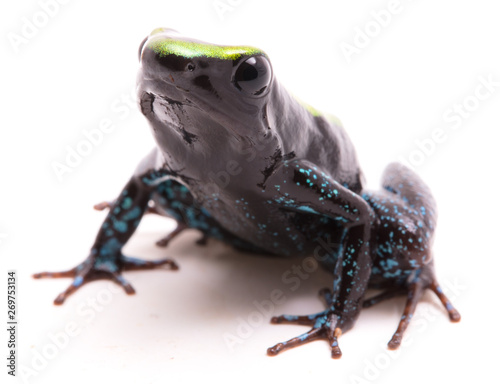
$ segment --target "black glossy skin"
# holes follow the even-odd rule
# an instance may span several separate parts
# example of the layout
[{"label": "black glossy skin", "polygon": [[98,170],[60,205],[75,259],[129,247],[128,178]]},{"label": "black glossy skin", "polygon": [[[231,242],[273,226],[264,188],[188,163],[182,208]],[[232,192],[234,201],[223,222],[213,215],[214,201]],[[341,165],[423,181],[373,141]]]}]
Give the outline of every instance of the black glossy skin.
[{"label": "black glossy skin", "polygon": [[[435,204],[428,188],[414,173],[400,165],[389,166],[384,177],[382,192],[372,193],[363,190],[361,173],[352,144],[341,126],[304,106],[286,92],[275,78],[268,57],[261,51],[240,47],[236,55],[229,55],[227,49],[180,37],[170,30],[155,30],[141,45],[139,53],[141,65],[138,76],[138,91],[141,111],[149,122],[158,147],[145,158],[110,210],[87,260],[72,270],[60,273],[41,273],[35,277],[75,277],[73,284],[55,300],[58,305],[72,292],[88,281],[100,278],[110,278],[121,284],[128,293],[135,292],[121,275],[122,270],[155,268],[159,265],[176,266],[171,260],[148,262],[124,256],[120,251],[136,228],[142,216],[152,205],[155,212],[174,218],[179,224],[176,234],[184,228],[197,228],[206,236],[216,238],[242,250],[285,256],[293,255],[308,256],[329,245],[326,255],[317,259],[334,274],[333,291],[322,291],[328,305],[325,311],[309,316],[280,316],[272,319],[274,323],[289,322],[311,325],[312,329],[305,334],[270,348],[268,354],[273,355],[285,349],[323,337],[330,343],[333,358],[342,356],[336,338],[352,327],[361,309],[396,294],[408,292],[408,303],[398,330],[388,346],[397,347],[422,292],[427,288],[433,289],[447,307],[452,320],[458,321],[459,315],[443,295],[434,277],[430,248],[435,225]],[[388,292],[369,300],[363,298],[369,285],[388,288]],[[172,47],[188,47],[187,51],[172,53]],[[166,43],[166,49],[158,50],[158,43]]]}]

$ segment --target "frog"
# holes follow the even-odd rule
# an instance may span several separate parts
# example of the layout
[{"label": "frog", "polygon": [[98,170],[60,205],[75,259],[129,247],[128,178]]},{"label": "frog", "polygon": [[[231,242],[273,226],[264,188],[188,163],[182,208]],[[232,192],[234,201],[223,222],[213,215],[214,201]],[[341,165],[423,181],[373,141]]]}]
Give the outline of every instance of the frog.
[{"label": "frog", "polygon": [[[61,272],[35,273],[34,278],[73,278],[71,285],[56,297],[54,303],[60,305],[74,292],[93,280],[108,279],[120,285],[128,295],[136,291],[123,275],[123,271],[161,268],[175,270],[179,267],[173,259],[147,260],[124,255],[121,250],[135,232],[144,214],[151,211],[174,219],[179,225],[161,244],[165,245],[186,228],[199,230],[205,238],[216,238],[240,251],[281,257],[315,257],[320,264],[333,274],[332,288],[319,291],[326,304],[324,310],[311,315],[284,315],[271,317],[271,324],[291,323],[311,326],[309,331],[268,348],[267,355],[274,356],[287,349],[321,339],[329,343],[332,359],[341,358],[338,338],[353,327],[362,309],[398,295],[406,295],[407,302],[397,329],[388,345],[393,349],[398,348],[424,291],[429,289],[436,293],[454,322],[461,317],[443,292],[435,277],[431,247],[436,223],[436,205],[428,187],[413,171],[400,164],[390,164],[385,171],[380,191],[368,192],[354,146],[340,120],[317,110],[297,98],[276,79],[269,56],[261,49],[251,46],[218,45],[187,37],[170,28],[156,28],[139,45],[139,68],[137,78],[138,107],[149,124],[156,146],[139,164],[116,199],[112,203],[98,205],[98,209],[108,208],[108,212],[86,259],[74,268]],[[381,289],[381,293],[368,299],[367,288]]]}]

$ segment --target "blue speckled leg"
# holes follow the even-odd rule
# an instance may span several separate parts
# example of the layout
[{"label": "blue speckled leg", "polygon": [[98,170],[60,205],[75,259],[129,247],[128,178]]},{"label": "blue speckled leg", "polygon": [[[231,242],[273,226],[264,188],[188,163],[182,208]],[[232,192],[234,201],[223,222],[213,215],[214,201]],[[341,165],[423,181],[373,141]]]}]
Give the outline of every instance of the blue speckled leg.
[{"label": "blue speckled leg", "polygon": [[268,349],[268,355],[273,356],[286,349],[292,348],[319,339],[326,339],[330,345],[332,358],[339,359],[342,355],[338,342],[338,337],[352,327],[361,309],[361,301],[368,283],[370,266],[370,256],[368,246],[367,232],[365,226],[356,226],[349,230],[346,237],[342,252],[337,261],[334,271],[334,277],[333,290],[321,290],[320,294],[326,300],[327,310],[314,314],[305,316],[283,315],[271,318],[271,322],[275,324],[286,323],[312,326],[310,331],[285,342],[279,343]]},{"label": "blue speckled leg", "polygon": [[[329,342],[332,358],[341,358],[341,352],[337,339],[344,332],[352,328],[360,312],[363,298],[369,280],[372,263],[370,241],[375,215],[368,203],[360,196],[334,180],[326,173],[314,165],[302,160],[295,160],[285,163],[269,180],[269,184],[274,186],[278,196],[277,200],[287,208],[325,217],[341,222],[344,229],[341,241],[341,247],[329,259],[333,274],[333,288],[325,311],[307,316],[296,316],[284,315],[272,318],[272,323],[295,323],[312,326],[310,331],[300,336],[278,344],[268,349],[268,355],[273,356],[284,350],[318,339],[323,339]],[[338,226],[332,227],[332,231],[338,231]]]},{"label": "blue speckled leg", "polygon": [[[176,218],[162,212],[151,199],[148,204],[148,208],[145,213],[149,213],[156,214],[163,216],[169,217],[177,221],[177,227],[172,231],[157,241],[156,240],[156,245],[160,247],[165,247],[175,238],[185,230],[189,228],[185,223],[176,220]],[[104,201],[93,206],[95,210],[101,211],[109,209],[113,206],[114,202]],[[206,245],[207,241],[207,236],[203,235],[200,239],[196,241],[196,244],[201,245]]]},{"label": "blue speckled leg", "polygon": [[435,277],[432,256],[432,242],[436,224],[436,204],[429,188],[414,172],[401,164],[393,163],[386,168],[382,182],[383,190],[379,192],[365,192],[363,195],[375,212],[378,218],[376,222],[375,240],[372,244],[374,259],[372,271],[371,282],[375,287],[384,286],[387,290],[376,296],[363,301],[363,307],[367,308],[384,300],[400,295],[405,295],[407,299],[404,311],[396,331],[388,344],[390,349],[397,349],[402,341],[403,335],[413,316],[418,303],[426,289],[431,289],[437,295],[448,312],[451,321],[456,322],[460,320],[460,313],[453,307],[440,288]]},{"label": "blue speckled leg", "polygon": [[97,236],[88,258],[75,268],[62,272],[45,272],[34,274],[34,278],[46,278],[73,277],[74,279],[71,285],[55,299],[54,304],[62,304],[67,297],[87,282],[99,279],[110,279],[123,287],[127,294],[131,294],[135,292],[131,285],[122,277],[121,272],[127,270],[140,270],[151,269],[163,266],[169,269],[177,269],[176,263],[168,259],[149,261],[124,256],[121,251],[123,247],[135,231],[144,213],[148,207],[148,203],[155,186],[155,180],[165,177],[165,175],[153,173],[144,176],[140,179],[136,177],[132,178],[123,190],[117,200],[113,203],[105,220]]}]

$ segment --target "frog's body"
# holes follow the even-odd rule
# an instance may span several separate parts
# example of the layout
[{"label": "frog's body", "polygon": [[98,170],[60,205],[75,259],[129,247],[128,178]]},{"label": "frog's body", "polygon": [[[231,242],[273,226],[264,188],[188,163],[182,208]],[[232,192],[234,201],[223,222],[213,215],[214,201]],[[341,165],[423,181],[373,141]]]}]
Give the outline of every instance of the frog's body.
[{"label": "frog's body", "polygon": [[[72,270],[57,274],[45,273],[36,276],[74,276],[74,283],[55,300],[61,304],[66,296],[88,281],[99,278],[111,278],[123,286],[128,293],[135,292],[120,274],[123,270],[153,268],[160,265],[176,266],[171,260],[145,261],[124,256],[120,251],[135,230],[142,216],[152,203],[156,212],[174,218],[182,228],[193,228],[242,250],[286,256],[292,255],[313,256],[334,273],[333,292],[325,292],[327,310],[311,316],[282,316],[273,318],[273,322],[291,322],[313,325],[308,333],[269,349],[269,354],[319,338],[326,338],[331,345],[333,358],[341,356],[336,337],[352,327],[363,305],[368,306],[390,295],[410,292],[405,315],[389,346],[396,347],[423,290],[431,287],[447,305],[451,319],[456,320],[460,317],[442,294],[434,278],[430,247],[435,224],[434,201],[426,186],[409,170],[397,165],[388,167],[381,192],[369,193],[362,189],[362,177],[353,146],[339,122],[324,116],[296,100],[275,80],[266,53],[251,47],[222,47],[180,37],[173,30],[157,29],[145,40],[138,51],[141,63],[138,79],[138,92],[141,111],[149,121],[158,146],[142,162],[110,210],[87,260]],[[388,287],[387,293],[366,301],[363,296],[369,284]]]}]

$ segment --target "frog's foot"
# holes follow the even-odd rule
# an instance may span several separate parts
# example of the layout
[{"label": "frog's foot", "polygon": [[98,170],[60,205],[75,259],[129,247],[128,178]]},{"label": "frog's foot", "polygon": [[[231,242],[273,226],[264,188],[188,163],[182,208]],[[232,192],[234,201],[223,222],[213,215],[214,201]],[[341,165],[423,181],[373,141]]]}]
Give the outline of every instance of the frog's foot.
[{"label": "frog's foot", "polygon": [[[326,340],[330,344],[332,358],[337,359],[341,357],[342,353],[339,347],[338,338],[346,328],[347,323],[352,324],[352,321],[346,322],[330,309],[314,314],[305,316],[285,315],[278,316],[271,319],[271,323],[276,324],[286,323],[291,324],[307,325],[312,327],[308,332],[284,342],[279,343],[267,350],[268,356],[275,356],[281,351],[302,345],[320,339]],[[319,292],[330,306],[332,296],[331,292],[326,289]]]},{"label": "frog's foot", "polygon": [[120,271],[139,270],[148,270],[157,268],[161,266],[168,267],[165,269],[178,270],[177,264],[169,259],[150,261],[143,260],[122,255],[119,260],[119,263],[107,262],[99,263],[91,256],[79,265],[69,270],[58,272],[43,272],[34,274],[33,277],[37,279],[44,278],[73,278],[72,284],[64,291],[58,295],[54,302],[55,306],[63,304],[66,298],[85,284],[92,281],[104,279],[113,281],[122,287],[128,295],[136,293],[131,284],[123,278]]},{"label": "frog's foot", "polygon": [[458,311],[453,306],[449,300],[444,294],[437,281],[433,280],[429,283],[425,283],[425,281],[419,280],[408,285],[408,288],[402,288],[400,287],[388,290],[372,298],[367,300],[363,303],[363,307],[367,308],[380,302],[385,300],[405,293],[407,297],[405,308],[397,329],[388,344],[389,349],[393,350],[398,348],[401,344],[404,333],[410,323],[415,311],[417,305],[419,301],[426,289],[430,289],[436,294],[447,311],[450,319],[452,322],[456,322],[460,321],[461,317]]}]

